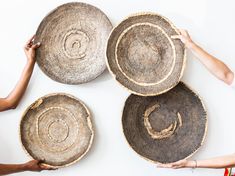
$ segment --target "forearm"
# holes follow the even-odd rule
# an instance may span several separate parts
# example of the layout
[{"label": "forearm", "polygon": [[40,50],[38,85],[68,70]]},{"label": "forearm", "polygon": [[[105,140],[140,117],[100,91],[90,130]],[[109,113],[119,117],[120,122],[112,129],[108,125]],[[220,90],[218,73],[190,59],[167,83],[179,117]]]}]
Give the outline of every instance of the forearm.
[{"label": "forearm", "polygon": [[188,161],[187,165],[185,166],[192,168],[196,167],[199,168],[219,168],[234,167],[235,165],[235,155],[233,154],[231,155],[224,156],[212,158],[210,159],[200,160],[196,161],[196,163],[195,165],[195,161]]},{"label": "forearm", "polygon": [[25,164],[0,164],[0,175],[4,175],[20,172],[27,171],[27,168]]},{"label": "forearm", "polygon": [[27,62],[26,66],[25,66],[20,78],[18,82],[13,90],[6,98],[7,104],[9,106],[5,108],[7,109],[11,109],[16,107],[20,101],[25,92],[25,91],[27,87],[32,74],[35,63],[33,62]]},{"label": "forearm", "polygon": [[35,34],[34,36],[30,38],[24,47],[24,51],[26,55],[27,59],[27,63],[24,69],[18,82],[12,92],[5,98],[0,98],[0,112],[2,111],[16,108],[21,99],[25,92],[32,74],[35,63],[35,58],[36,54],[35,52],[38,47],[40,47],[40,43],[34,44]]},{"label": "forearm", "polygon": [[208,53],[199,46],[193,42],[191,43],[190,43],[188,47],[197,57],[202,64],[215,76],[219,79],[223,81],[228,84],[231,84],[233,80],[234,74],[229,68],[228,66],[218,59]]}]

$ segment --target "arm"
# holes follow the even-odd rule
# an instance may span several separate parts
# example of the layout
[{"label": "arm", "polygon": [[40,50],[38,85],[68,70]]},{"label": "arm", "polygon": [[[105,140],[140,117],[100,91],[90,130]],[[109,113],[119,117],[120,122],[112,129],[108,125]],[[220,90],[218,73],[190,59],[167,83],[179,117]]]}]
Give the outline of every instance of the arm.
[{"label": "arm", "polygon": [[35,63],[35,51],[40,45],[40,43],[34,44],[33,43],[34,39],[34,35],[27,43],[24,48],[25,53],[27,58],[27,62],[26,66],[25,66],[21,76],[20,79],[11,93],[5,98],[0,98],[0,112],[5,110],[14,109],[16,108],[25,92],[26,89],[33,71],[33,70]]},{"label": "arm", "polygon": [[234,77],[234,73],[229,69],[227,65],[204,50],[199,46],[195,43],[194,43],[186,30],[180,30],[180,35],[176,36],[172,36],[173,39],[179,39],[184,43],[186,47],[192,51],[197,57],[202,64],[216,77],[224,82],[229,85],[232,84]]},{"label": "arm", "polygon": [[15,173],[27,171],[39,171],[37,172],[44,170],[53,170],[55,169],[44,165],[39,161],[35,160],[33,160],[26,163],[22,164],[0,164],[0,175],[5,175]]},{"label": "arm", "polygon": [[159,164],[158,167],[167,168],[172,168],[176,169],[181,168],[215,168],[215,169],[219,168],[234,167],[235,165],[235,154],[231,154],[231,155],[222,156],[209,159],[201,160],[195,161],[197,160],[181,160],[177,162],[168,164]]}]

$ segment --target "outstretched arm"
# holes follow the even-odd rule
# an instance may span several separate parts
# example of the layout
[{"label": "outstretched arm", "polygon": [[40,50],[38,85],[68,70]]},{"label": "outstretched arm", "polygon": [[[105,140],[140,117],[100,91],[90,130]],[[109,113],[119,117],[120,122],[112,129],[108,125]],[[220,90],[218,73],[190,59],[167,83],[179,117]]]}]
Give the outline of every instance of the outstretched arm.
[{"label": "outstretched arm", "polygon": [[231,155],[222,156],[208,159],[202,160],[197,160],[199,161],[193,160],[181,160],[177,162],[168,164],[158,164],[158,167],[165,168],[171,168],[175,169],[182,168],[216,168],[214,169],[221,168],[234,167],[235,165],[235,154],[231,154]]},{"label": "outstretched arm", "polygon": [[21,99],[24,94],[29,82],[30,78],[32,74],[35,63],[35,51],[40,45],[40,43],[34,44],[33,43],[34,39],[34,35],[26,44],[24,48],[25,53],[27,58],[27,63],[21,75],[20,79],[11,93],[5,98],[0,98],[0,111],[8,110],[11,109],[15,109],[19,103]]},{"label": "outstretched arm", "polygon": [[35,160],[33,160],[26,163],[22,164],[0,164],[0,175],[5,175],[19,172],[30,171],[39,171],[37,172],[44,170],[53,170],[55,169],[48,166],[44,165],[39,161]]},{"label": "outstretched arm", "polygon": [[186,47],[192,51],[197,57],[202,64],[216,77],[224,82],[229,85],[233,83],[234,77],[234,73],[230,70],[228,66],[220,60],[211,55],[194,42],[192,40],[190,36],[186,30],[181,30],[183,29],[179,30],[180,34],[181,35],[173,36],[171,37],[174,39],[179,39],[184,43]]}]

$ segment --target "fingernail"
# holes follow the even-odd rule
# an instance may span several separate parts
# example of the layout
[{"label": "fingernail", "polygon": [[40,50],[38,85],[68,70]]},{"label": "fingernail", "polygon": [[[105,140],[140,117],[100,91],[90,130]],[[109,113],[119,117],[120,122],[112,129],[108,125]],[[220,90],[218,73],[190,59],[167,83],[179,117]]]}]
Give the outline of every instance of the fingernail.
[{"label": "fingernail", "polygon": [[37,45],[40,45],[42,43],[38,42]]}]

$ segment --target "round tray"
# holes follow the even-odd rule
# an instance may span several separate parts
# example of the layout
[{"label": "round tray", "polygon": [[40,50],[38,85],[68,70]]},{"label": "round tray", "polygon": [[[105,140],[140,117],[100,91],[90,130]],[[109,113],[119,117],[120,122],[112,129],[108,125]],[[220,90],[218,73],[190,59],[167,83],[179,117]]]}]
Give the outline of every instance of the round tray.
[{"label": "round tray", "polygon": [[108,41],[106,53],[107,59],[107,64],[111,72],[114,75],[115,79],[134,94],[149,96],[158,95],[169,90],[178,84],[183,74],[186,59],[185,54],[185,48],[183,43],[179,40],[171,39],[171,35],[178,35],[176,27],[168,20],[163,16],[153,13],[139,13],[131,16],[124,20],[116,27],[112,31]]},{"label": "round tray", "polygon": [[33,158],[37,160],[43,160],[45,164],[56,167],[64,167],[74,163],[78,161],[87,153],[91,146],[93,139],[94,133],[91,120],[91,116],[89,111],[87,107],[79,100],[71,95],[58,93],[56,94],[50,94],[41,98],[40,98],[31,105],[29,107],[24,113],[20,123],[20,138],[24,148],[27,153]]},{"label": "round tray", "polygon": [[41,46],[36,50],[36,59],[39,66],[45,74],[55,81],[67,84],[79,84],[91,81],[101,74],[106,69],[105,56],[106,43],[109,34],[112,29],[112,24],[104,13],[94,6],[87,4],[78,2],[74,2],[61,5],[47,15],[42,21],[37,30],[35,41],[41,42]]},{"label": "round tray", "polygon": [[189,157],[197,151],[204,141],[207,130],[207,117],[205,108],[200,98],[184,84],[181,81],[178,85],[166,93],[157,96],[145,97],[131,94],[126,101],[125,106],[123,111],[122,122],[124,134],[130,146],[141,156],[150,161],[164,163],[169,163],[184,159]]}]

